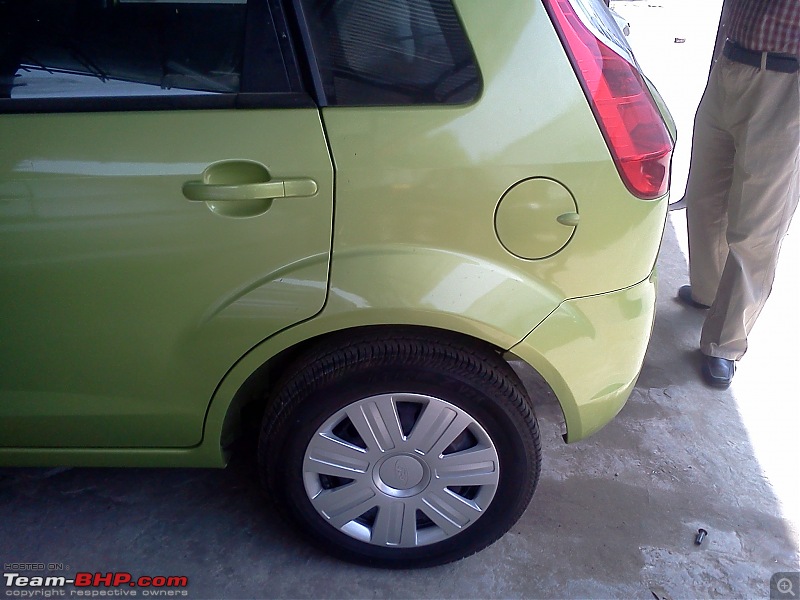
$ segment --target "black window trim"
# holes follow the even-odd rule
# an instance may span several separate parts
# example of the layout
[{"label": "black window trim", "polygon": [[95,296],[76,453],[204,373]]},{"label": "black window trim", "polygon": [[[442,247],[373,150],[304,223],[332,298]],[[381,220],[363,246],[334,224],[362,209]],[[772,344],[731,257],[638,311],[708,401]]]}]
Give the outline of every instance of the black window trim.
[{"label": "black window trim", "polygon": [[[243,91],[238,93],[177,94],[171,95],[108,96],[51,98],[0,98],[0,114],[114,112],[192,110],[247,109],[270,108],[312,108],[317,107],[312,98],[302,87],[298,61],[286,39],[282,39],[282,33],[288,29],[283,12],[274,0],[248,0],[245,45],[243,52],[243,73],[255,74],[260,80],[242,81]],[[257,48],[264,46],[263,35],[256,37],[253,33],[268,30],[252,26],[253,14],[264,14],[270,15],[283,61],[287,80],[287,92],[265,92],[269,83],[266,79],[269,75],[262,69],[248,68],[248,63],[257,59]]]},{"label": "black window trim", "polygon": [[47,113],[122,112],[193,110],[279,108],[311,108],[316,106],[310,97],[304,93],[240,93],[238,94],[219,94],[199,95],[103,97],[0,99],[0,113],[6,114]]},{"label": "black window trim", "polygon": [[329,104],[312,38],[305,11],[300,0],[291,0],[291,5],[293,10],[296,23],[298,24],[301,41],[301,45],[304,51],[305,57],[304,65],[310,78],[317,103],[321,107],[327,107]]}]

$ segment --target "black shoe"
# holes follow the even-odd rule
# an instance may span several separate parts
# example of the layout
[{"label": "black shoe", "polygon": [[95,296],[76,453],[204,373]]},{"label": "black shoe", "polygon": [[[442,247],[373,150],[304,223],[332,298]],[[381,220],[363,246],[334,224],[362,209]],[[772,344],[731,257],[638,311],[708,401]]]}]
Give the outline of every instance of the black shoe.
[{"label": "black shoe", "polygon": [[735,361],[722,358],[705,355],[703,355],[702,374],[706,383],[714,387],[725,389],[729,387],[735,372]]},{"label": "black shoe", "polygon": [[698,302],[693,299],[690,285],[685,285],[680,287],[678,291],[678,298],[685,304],[691,307],[699,309],[709,309],[710,306]]}]

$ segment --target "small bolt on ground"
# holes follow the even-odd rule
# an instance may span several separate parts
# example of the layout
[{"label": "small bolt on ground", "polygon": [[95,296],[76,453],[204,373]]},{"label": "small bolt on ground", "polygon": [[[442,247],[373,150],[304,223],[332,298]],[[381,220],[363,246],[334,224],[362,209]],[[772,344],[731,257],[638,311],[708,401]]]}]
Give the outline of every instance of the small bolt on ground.
[{"label": "small bolt on ground", "polygon": [[695,538],[695,544],[699,546],[700,545],[701,545],[708,533],[706,530],[701,528],[702,529],[699,529],[697,534]]}]

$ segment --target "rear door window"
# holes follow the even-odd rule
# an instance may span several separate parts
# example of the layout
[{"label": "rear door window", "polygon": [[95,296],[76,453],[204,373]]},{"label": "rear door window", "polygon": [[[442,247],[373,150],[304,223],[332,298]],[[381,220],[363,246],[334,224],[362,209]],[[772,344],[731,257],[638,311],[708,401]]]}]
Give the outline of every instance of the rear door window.
[{"label": "rear door window", "polygon": [[220,92],[238,92],[240,87],[245,14],[245,2],[214,3],[202,2],[149,2],[118,0],[71,1],[3,1],[2,66],[6,97],[30,97],[118,95]]},{"label": "rear door window", "polygon": [[471,48],[450,0],[300,0],[303,15],[310,33],[311,53],[320,71],[323,103],[331,105],[357,105],[460,104],[474,100],[480,92],[480,76]]},{"label": "rear door window", "polygon": [[[299,78],[287,50],[285,32],[279,32],[267,3],[277,4],[273,0],[21,0],[0,0],[0,108],[28,110],[29,106],[58,110],[68,107],[82,109],[115,108],[112,102],[90,103],[88,99],[127,99],[125,106],[131,107],[131,99],[140,98],[133,108],[147,108],[140,100],[163,98],[154,107],[178,108],[190,101],[194,107],[219,106],[224,98],[230,99],[229,107],[240,93],[291,93],[300,91]],[[164,97],[171,98],[169,106],[164,104]],[[69,99],[72,103],[54,102]]]}]

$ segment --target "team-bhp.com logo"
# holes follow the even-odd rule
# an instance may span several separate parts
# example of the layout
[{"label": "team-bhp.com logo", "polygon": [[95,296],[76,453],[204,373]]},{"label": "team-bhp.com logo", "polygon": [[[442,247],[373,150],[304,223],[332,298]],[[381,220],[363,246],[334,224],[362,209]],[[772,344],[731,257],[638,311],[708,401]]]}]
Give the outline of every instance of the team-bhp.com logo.
[{"label": "team-bhp.com logo", "polygon": [[20,598],[43,598],[72,596],[91,597],[188,597],[188,576],[145,576],[135,577],[129,572],[114,572],[102,573],[78,572],[72,577],[48,575],[23,575],[19,573],[2,573],[6,585],[5,596]]}]

